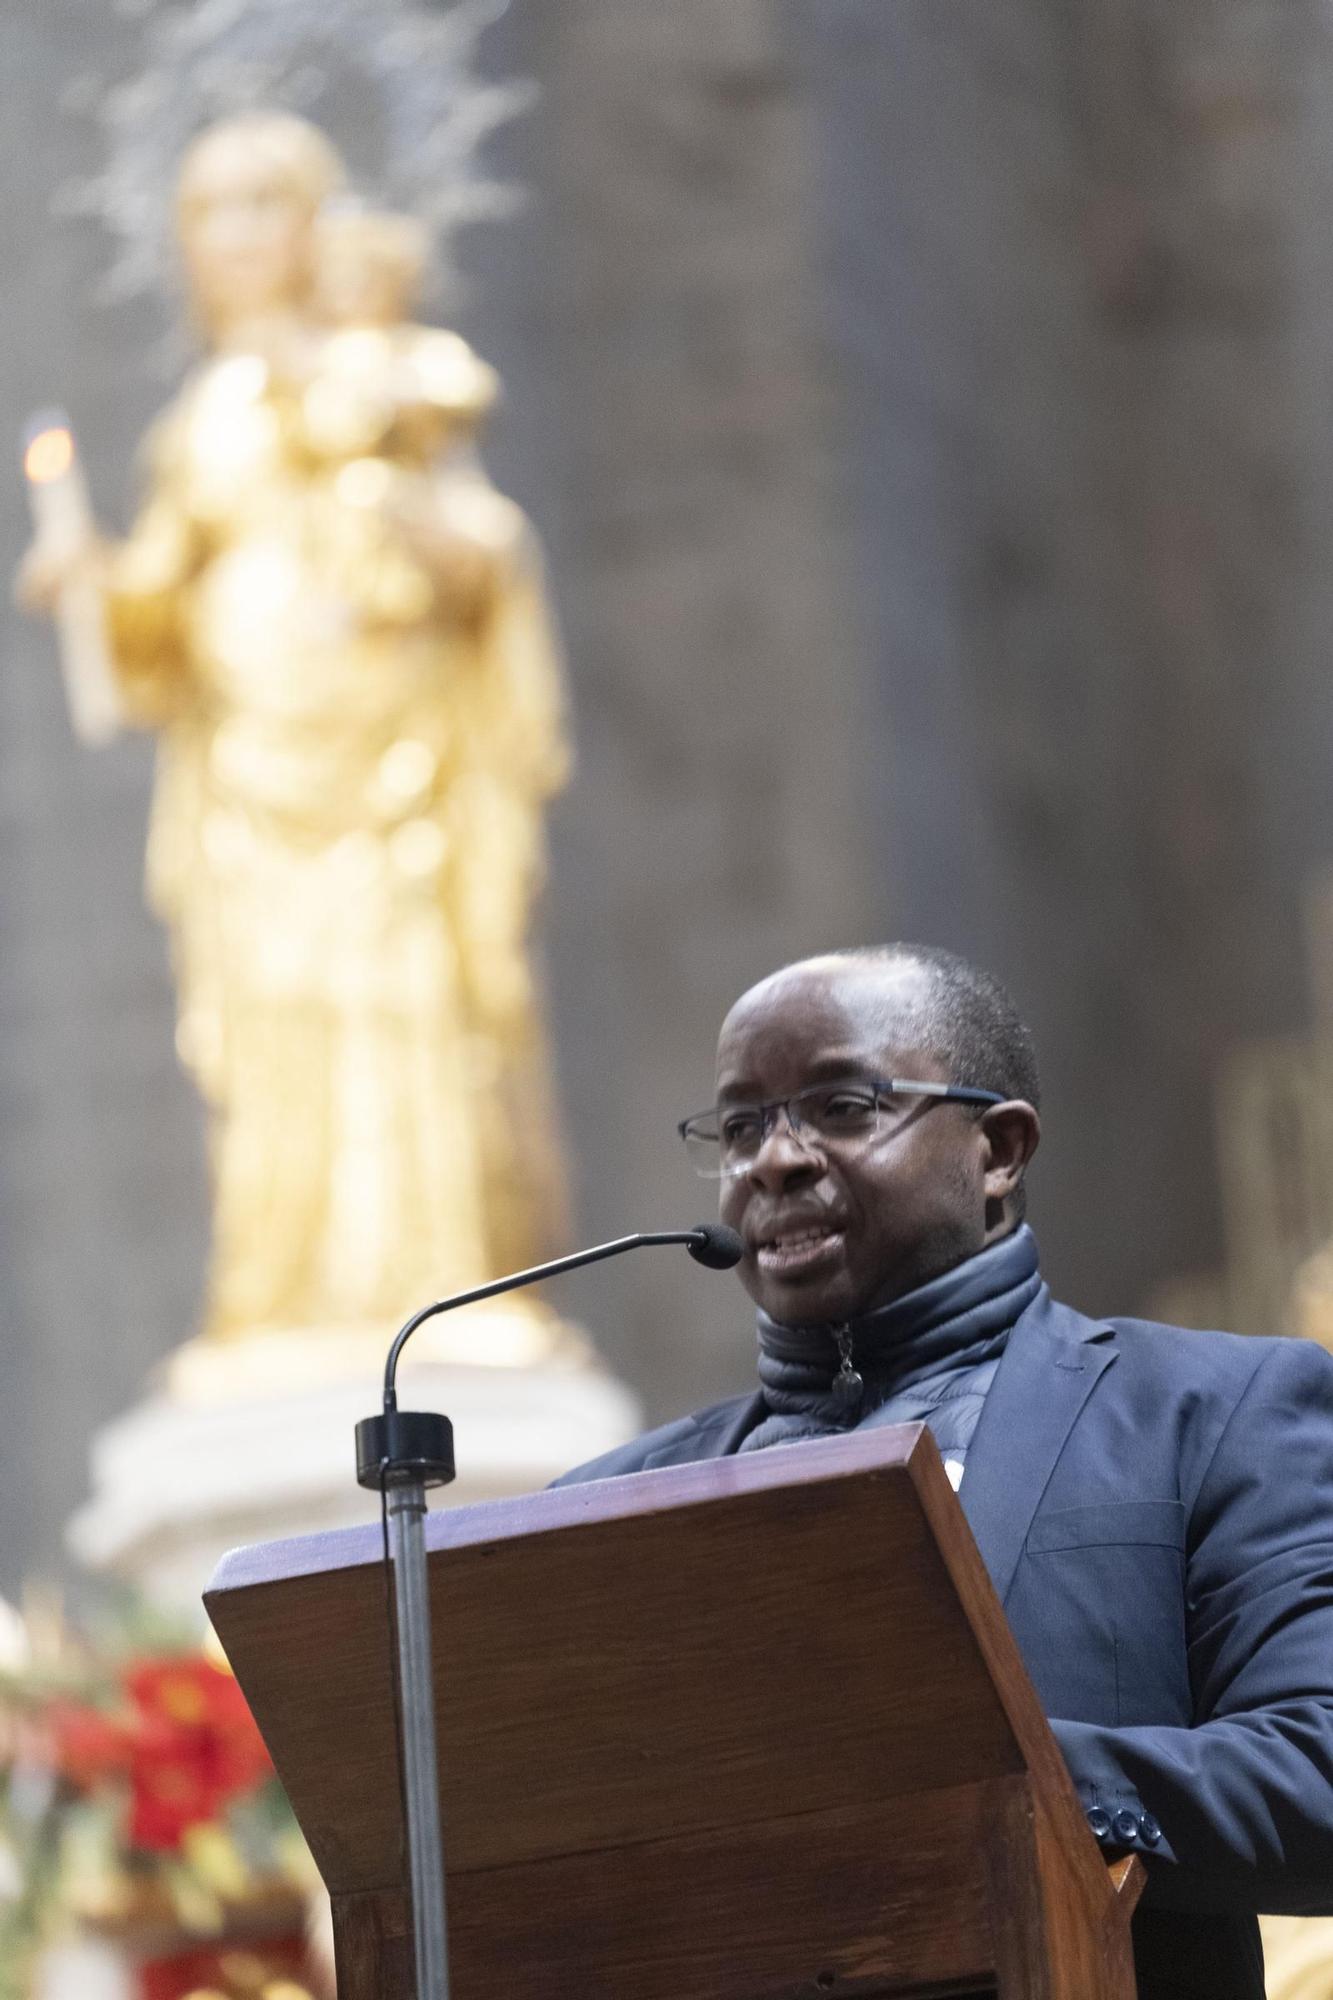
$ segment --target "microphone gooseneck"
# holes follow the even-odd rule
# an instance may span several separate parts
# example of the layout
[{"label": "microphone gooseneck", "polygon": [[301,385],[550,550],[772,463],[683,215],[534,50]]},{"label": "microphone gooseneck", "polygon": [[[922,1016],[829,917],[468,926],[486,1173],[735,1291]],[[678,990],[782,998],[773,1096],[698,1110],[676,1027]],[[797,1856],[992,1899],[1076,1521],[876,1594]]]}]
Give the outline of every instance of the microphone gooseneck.
[{"label": "microphone gooseneck", "polygon": [[386,1360],[384,1383],[384,1408],[387,1413],[396,1409],[396,1371],[402,1351],[416,1329],[428,1319],[447,1311],[499,1295],[640,1247],[684,1243],[693,1259],[710,1269],[731,1269],[743,1255],[741,1240],[735,1231],[720,1223],[703,1223],[688,1229],[633,1234],[506,1276],[427,1305],[409,1319],[395,1337]]}]

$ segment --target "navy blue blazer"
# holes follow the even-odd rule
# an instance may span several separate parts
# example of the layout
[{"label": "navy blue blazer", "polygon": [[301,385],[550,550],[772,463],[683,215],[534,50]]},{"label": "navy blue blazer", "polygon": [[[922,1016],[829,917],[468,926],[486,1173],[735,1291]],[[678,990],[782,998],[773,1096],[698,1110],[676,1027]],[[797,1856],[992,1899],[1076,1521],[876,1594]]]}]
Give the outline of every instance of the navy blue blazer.
[{"label": "navy blue blazer", "polygon": [[[1333,1912],[1333,1358],[1310,1342],[1203,1333],[1133,1320],[1093,1321],[1052,1300],[1044,1288],[1013,1329],[968,1455],[960,1501],[1098,1837],[1144,1855],[1149,1885],[1135,1931],[1141,1995],[1168,2000],[1263,2000],[1255,1911]],[[562,1484],[734,1453],[764,1410],[759,1394],[727,1401],[663,1427],[564,1476]]]}]

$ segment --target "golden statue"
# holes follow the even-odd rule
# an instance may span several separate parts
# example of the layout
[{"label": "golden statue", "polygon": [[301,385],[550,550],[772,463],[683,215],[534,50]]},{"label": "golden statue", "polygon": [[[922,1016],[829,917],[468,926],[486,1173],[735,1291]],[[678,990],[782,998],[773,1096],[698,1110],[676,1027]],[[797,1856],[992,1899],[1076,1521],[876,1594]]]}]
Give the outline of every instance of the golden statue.
[{"label": "golden statue", "polygon": [[[55,554],[38,537],[19,581],[28,602],[49,605],[76,563],[100,580],[119,696],[128,719],[158,731],[160,751],[147,866],[150,901],[169,927],[179,991],[179,1050],[210,1106],[215,1215],[204,1336],[216,1343],[313,1330],[382,1333],[416,1304],[545,1254],[563,1230],[564,1200],[544,1041],[528,955],[529,919],[543,873],[543,808],[567,775],[558,665],[535,544],[522,514],[492,487],[474,455],[478,429],[496,394],[496,377],[458,337],[409,318],[426,248],[408,220],[337,207],[342,165],[316,129],[284,114],[256,114],[215,125],[194,142],[181,167],[176,214],[191,302],[210,352],[149,438],[147,501],[128,539]],[[536,1358],[560,1337],[535,1307],[522,1359]]]}]

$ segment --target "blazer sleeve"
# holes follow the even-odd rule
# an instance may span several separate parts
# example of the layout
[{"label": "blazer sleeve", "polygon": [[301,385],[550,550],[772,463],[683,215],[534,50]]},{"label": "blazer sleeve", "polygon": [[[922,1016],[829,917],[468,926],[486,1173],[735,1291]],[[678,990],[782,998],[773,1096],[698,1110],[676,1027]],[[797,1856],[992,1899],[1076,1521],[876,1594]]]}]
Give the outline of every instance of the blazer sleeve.
[{"label": "blazer sleeve", "polygon": [[1191,1514],[1186,1573],[1187,1642],[1195,1726],[1107,1726],[1054,1719],[1052,1725],[1086,1807],[1161,1826],[1153,1850],[1135,1841],[1150,1861],[1147,1900],[1166,1907],[1305,1913],[1333,1912],[1333,1358],[1311,1342],[1275,1342],[1232,1411],[1207,1466]]}]

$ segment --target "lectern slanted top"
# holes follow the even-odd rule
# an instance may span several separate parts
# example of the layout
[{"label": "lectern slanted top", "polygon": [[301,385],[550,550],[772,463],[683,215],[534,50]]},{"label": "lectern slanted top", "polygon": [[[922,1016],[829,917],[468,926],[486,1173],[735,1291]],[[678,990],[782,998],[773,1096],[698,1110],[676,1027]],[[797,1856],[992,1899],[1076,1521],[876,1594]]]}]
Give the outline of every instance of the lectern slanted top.
[{"label": "lectern slanted top", "polygon": [[[997,1993],[1004,2000],[1133,2000],[1129,1926],[1139,1864],[1106,1869],[929,1434],[907,1425],[437,1513],[427,1521],[454,2000],[799,2000]],[[333,1899],[341,2000],[411,2000],[411,1923],[406,1897],[385,1585],[378,1532],[358,1529],[238,1551],[221,1563],[206,1601]]]}]

